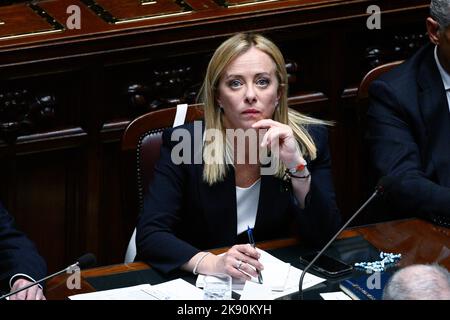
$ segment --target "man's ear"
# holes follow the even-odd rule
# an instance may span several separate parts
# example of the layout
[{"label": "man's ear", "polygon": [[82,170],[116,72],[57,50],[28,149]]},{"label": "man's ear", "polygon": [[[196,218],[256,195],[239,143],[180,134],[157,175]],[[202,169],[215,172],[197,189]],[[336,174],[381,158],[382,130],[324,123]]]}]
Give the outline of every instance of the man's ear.
[{"label": "man's ear", "polygon": [[439,33],[440,28],[439,24],[437,21],[430,17],[429,16],[426,20],[426,25],[428,33],[429,38],[432,43],[436,45],[439,45],[440,37],[440,31]]}]

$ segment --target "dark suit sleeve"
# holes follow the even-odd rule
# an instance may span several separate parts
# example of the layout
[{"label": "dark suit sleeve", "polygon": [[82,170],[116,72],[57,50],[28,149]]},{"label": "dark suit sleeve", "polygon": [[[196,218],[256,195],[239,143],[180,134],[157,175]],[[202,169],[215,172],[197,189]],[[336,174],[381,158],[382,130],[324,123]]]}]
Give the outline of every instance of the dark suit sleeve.
[{"label": "dark suit sleeve", "polygon": [[0,205],[0,279],[2,288],[9,291],[9,281],[11,277],[18,273],[27,275],[36,280],[40,279],[46,275],[46,264],[42,257],[38,253],[33,243],[21,232],[15,228],[12,216]]},{"label": "dark suit sleeve", "polygon": [[403,106],[398,101],[395,90],[385,82],[380,80],[374,82],[370,88],[370,95],[371,99],[368,114],[368,132],[367,136],[370,149],[370,157],[379,176],[399,176],[399,185],[395,187],[387,200],[401,213],[413,212],[421,216],[438,214],[448,216],[450,211],[450,189],[439,185],[431,181],[425,174],[418,144],[416,142],[413,134],[414,130],[409,125]]},{"label": "dark suit sleeve", "polygon": [[331,170],[331,160],[328,143],[328,133],[325,126],[310,126],[309,131],[317,147],[317,157],[308,166],[311,176],[311,183],[310,190],[306,198],[306,204],[304,209],[296,209],[300,230],[300,236],[312,245],[320,246],[327,242],[338,229],[341,223],[340,214],[336,202]]},{"label": "dark suit sleeve", "polygon": [[163,134],[163,142],[160,153],[160,159],[155,167],[154,178],[144,200],[144,207],[138,221],[137,230],[137,246],[138,258],[150,264],[156,269],[168,273],[177,269],[182,265],[190,260],[199,250],[188,243],[176,237],[175,232],[177,227],[179,227],[182,203],[185,185],[185,173],[182,165],[175,165],[171,159],[171,151],[174,145],[170,140],[172,130],[166,130]]}]

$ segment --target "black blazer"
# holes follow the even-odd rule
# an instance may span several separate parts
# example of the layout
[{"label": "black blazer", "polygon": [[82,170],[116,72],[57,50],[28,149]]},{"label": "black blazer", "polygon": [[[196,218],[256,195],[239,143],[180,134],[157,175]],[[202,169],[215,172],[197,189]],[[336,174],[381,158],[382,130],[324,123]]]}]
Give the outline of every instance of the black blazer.
[{"label": "black blazer", "polygon": [[5,291],[9,291],[9,281],[11,277],[18,273],[25,274],[31,277],[35,280],[38,280],[46,275],[46,264],[42,257],[39,255],[33,243],[21,232],[15,229],[13,219],[0,203],[0,281],[1,289]]},{"label": "black blazer", "polygon": [[[170,141],[172,130],[178,129],[170,129],[164,132],[160,159],[155,168],[155,175],[144,201],[144,208],[139,218],[137,228],[137,258],[164,272],[174,271],[189,260],[201,250],[233,245],[240,242],[236,234],[237,224],[235,179],[233,167],[229,166],[229,172],[224,181],[211,186],[202,181],[203,164],[188,164],[174,165],[170,157],[172,148],[178,143]],[[301,210],[296,204],[296,200],[291,191],[287,191],[282,180],[269,175],[261,176],[261,186],[254,235],[256,241],[292,236],[293,231],[313,244],[318,245],[328,240],[340,225],[340,216],[336,204],[330,168],[330,156],[328,148],[327,131],[324,127],[311,126],[310,133],[318,147],[317,158],[308,164],[312,177],[311,188],[305,209]],[[193,123],[178,127],[188,130],[193,137]],[[191,141],[192,151],[195,143]]]},{"label": "black blazer", "polygon": [[368,113],[368,136],[373,163],[379,175],[401,176],[400,185],[395,188],[390,199],[394,205],[400,212],[432,217],[439,215],[450,217],[450,114],[443,83],[434,58],[434,45],[429,44],[418,51],[412,58],[374,82],[370,88],[371,103]]}]

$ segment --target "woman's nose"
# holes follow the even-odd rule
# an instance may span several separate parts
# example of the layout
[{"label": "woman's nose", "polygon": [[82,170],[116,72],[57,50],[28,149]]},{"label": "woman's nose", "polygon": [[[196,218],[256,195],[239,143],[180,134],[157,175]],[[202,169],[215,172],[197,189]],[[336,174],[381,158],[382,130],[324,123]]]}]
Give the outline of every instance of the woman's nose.
[{"label": "woman's nose", "polygon": [[256,102],[256,94],[255,90],[252,86],[248,86],[245,95],[245,100],[247,103],[254,104],[252,103]]}]

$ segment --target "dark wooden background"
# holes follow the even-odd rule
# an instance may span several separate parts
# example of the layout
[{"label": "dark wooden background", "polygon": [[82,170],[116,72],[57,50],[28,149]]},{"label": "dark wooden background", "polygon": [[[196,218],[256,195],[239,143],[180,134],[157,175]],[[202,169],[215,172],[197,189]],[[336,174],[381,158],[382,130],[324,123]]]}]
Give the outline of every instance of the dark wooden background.
[{"label": "dark wooden background", "polygon": [[[364,126],[360,118],[366,102],[356,100],[357,87],[364,74],[373,67],[385,62],[408,57],[427,40],[425,26],[429,2],[424,0],[347,1],[303,0],[261,2],[243,6],[233,6],[246,1],[231,1],[228,8],[219,0],[157,1],[156,5],[142,5],[140,0],[49,0],[0,6],[0,51],[0,199],[16,219],[18,226],[28,234],[48,262],[50,272],[60,269],[87,251],[95,253],[100,264],[122,263],[136,215],[134,201],[127,196],[134,190],[134,169],[122,161],[120,142],[124,127],[138,115],[182,102],[193,103],[211,53],[224,39],[239,31],[263,32],[280,46],[288,62],[291,105],[301,111],[335,121],[330,140],[337,197],[344,218],[349,216],[362,202],[369,191],[370,180],[365,175],[366,165],[361,159]],[[382,10],[380,31],[366,28],[367,6],[377,4]],[[66,24],[68,7],[74,3],[81,9],[81,30],[70,30]]]}]

